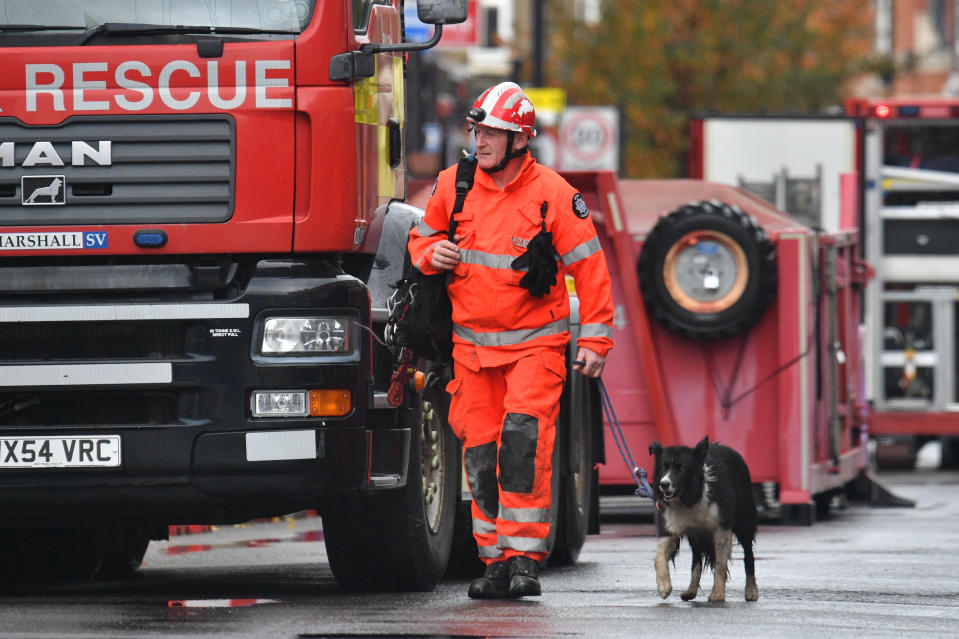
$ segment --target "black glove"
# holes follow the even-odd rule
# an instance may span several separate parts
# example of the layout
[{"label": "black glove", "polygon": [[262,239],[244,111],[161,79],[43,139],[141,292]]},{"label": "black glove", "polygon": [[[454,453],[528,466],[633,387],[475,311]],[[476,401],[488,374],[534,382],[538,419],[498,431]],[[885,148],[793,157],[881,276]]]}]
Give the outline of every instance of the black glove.
[{"label": "black glove", "polygon": [[529,242],[526,252],[512,261],[511,267],[516,270],[521,270],[528,267],[528,272],[520,279],[520,285],[528,289],[531,294],[536,297],[544,297],[556,282],[558,270],[558,265],[553,246],[551,232],[543,230],[539,233]]}]

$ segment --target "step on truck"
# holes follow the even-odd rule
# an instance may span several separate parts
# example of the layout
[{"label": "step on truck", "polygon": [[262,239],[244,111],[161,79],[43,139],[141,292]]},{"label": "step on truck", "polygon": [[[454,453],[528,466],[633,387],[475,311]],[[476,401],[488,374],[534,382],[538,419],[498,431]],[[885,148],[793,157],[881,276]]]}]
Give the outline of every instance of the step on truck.
[{"label": "step on truck", "polygon": [[[172,524],[226,524],[308,510],[320,512],[331,568],[344,589],[428,589],[469,551],[458,444],[446,423],[448,369],[420,361],[420,389],[408,387],[395,408],[387,399],[398,350],[383,339],[388,300],[400,276],[408,229],[422,212],[404,203],[404,55],[436,44],[445,25],[465,20],[467,0],[419,1],[418,18],[436,27],[429,43],[405,42],[402,0],[238,0],[197,3],[68,1],[0,5],[0,508],[0,570],[9,585],[26,579],[55,580],[127,576],[138,568],[150,540],[165,538]],[[555,560],[575,561],[594,501],[595,387],[576,379],[568,389],[557,461]]]}]

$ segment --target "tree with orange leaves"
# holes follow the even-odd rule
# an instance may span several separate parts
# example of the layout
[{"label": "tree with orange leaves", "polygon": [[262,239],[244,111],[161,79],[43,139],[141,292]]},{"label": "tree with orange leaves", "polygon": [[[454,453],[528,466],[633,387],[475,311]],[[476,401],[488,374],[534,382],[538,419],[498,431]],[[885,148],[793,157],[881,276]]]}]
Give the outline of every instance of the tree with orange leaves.
[{"label": "tree with orange leaves", "polygon": [[712,111],[727,113],[810,113],[841,103],[844,84],[867,67],[872,49],[872,1],[864,0],[604,0],[601,19],[596,25],[585,25],[563,11],[564,3],[552,0],[550,10],[552,26],[549,75],[553,85],[565,88],[572,104],[616,105],[621,107],[627,142],[623,175],[634,177],[671,177],[684,174],[690,115]]}]

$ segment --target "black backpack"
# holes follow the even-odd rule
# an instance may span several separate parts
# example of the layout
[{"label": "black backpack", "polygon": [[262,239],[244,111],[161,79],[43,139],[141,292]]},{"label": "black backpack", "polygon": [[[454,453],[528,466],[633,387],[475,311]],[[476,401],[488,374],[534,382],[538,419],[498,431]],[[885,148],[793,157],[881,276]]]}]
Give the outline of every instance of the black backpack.
[{"label": "black backpack", "polygon": [[[440,363],[450,362],[452,355],[452,307],[446,288],[448,272],[426,275],[413,266],[407,247],[405,255],[403,277],[396,285],[397,290],[391,298],[389,324],[391,325],[394,343],[409,350],[416,357]],[[476,163],[474,156],[469,156],[458,161],[455,186],[456,197],[447,234],[450,241],[454,238],[457,225],[454,215],[461,211],[467,194],[473,185]]]}]

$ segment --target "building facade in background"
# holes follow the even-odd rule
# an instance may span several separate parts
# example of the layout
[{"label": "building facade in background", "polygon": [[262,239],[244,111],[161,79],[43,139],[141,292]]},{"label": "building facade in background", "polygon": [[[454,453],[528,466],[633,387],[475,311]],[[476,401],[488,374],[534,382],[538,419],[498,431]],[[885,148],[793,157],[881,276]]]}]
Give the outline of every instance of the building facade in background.
[{"label": "building facade in background", "polygon": [[891,61],[890,72],[884,78],[886,95],[894,96],[941,95],[951,97],[959,96],[959,43],[956,36],[959,19],[959,0],[875,0],[876,20],[876,53]]}]

